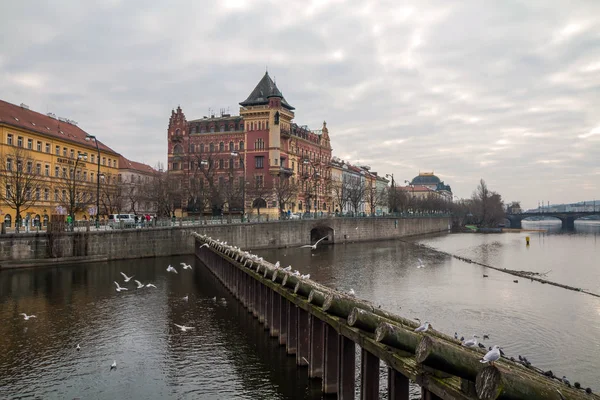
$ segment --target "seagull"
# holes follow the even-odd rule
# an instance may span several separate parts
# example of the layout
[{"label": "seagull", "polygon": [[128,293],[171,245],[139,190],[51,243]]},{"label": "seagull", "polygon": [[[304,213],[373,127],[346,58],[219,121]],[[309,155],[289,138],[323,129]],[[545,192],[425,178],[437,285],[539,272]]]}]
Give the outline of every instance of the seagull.
[{"label": "seagull", "polygon": [[77,351],[81,351],[79,350],[81,349],[79,344],[77,344],[76,349]]},{"label": "seagull", "polygon": [[187,302],[189,298],[189,296],[187,295],[181,299],[183,299],[183,300]]},{"label": "seagull", "polygon": [[351,288],[348,292],[349,295],[351,296],[355,296],[355,291]]},{"label": "seagull", "polygon": [[134,281],[137,285],[137,289],[143,288],[145,285],[140,282],[141,281],[135,280]]},{"label": "seagull", "polygon": [[310,279],[310,274],[305,274],[307,275],[301,275],[300,278],[303,279]]},{"label": "seagull", "polygon": [[177,274],[178,273],[177,270],[170,265],[169,265],[167,269],[165,270],[168,272],[172,272]]},{"label": "seagull", "polygon": [[457,332],[455,332],[454,337],[457,341],[458,340],[458,336]]},{"label": "seagull", "polygon": [[24,316],[24,320],[29,320],[31,318],[38,318],[34,315],[29,315],[28,317],[28,315],[24,313],[21,313],[19,314]]},{"label": "seagull", "polygon": [[194,329],[193,327],[187,327],[182,325],[174,324],[176,326],[183,332],[187,332],[186,331]]},{"label": "seagull", "polygon": [[289,266],[283,269],[285,271],[291,271],[292,268],[290,264]]},{"label": "seagull", "polygon": [[567,380],[566,376],[563,376],[562,378],[562,382],[568,386],[570,387],[570,383],[568,379]]},{"label": "seagull", "polygon": [[496,344],[489,352],[485,354],[485,355],[480,361],[481,363],[485,363],[490,362],[491,365],[494,365],[494,362],[501,358],[500,347]]},{"label": "seagull", "polygon": [[115,369],[117,368],[116,361],[115,359],[111,365],[110,369],[113,370],[111,369]]},{"label": "seagull", "polygon": [[125,274],[122,272],[120,272],[121,274],[124,278],[124,282],[127,283],[135,276],[133,275],[130,277],[129,277]]},{"label": "seagull", "polygon": [[489,334],[483,334],[483,339],[486,340],[484,339],[489,339]]},{"label": "seagull", "polygon": [[426,321],[425,323],[415,329],[414,331],[417,332],[425,332],[429,329],[430,325],[430,323]]},{"label": "seagull", "polygon": [[417,266],[418,270],[420,268],[424,268],[425,266],[423,262],[419,257],[418,260],[419,264]]},{"label": "seagull", "polygon": [[211,299],[216,302],[217,299],[216,296]]},{"label": "seagull", "polygon": [[126,291],[129,289],[121,287],[120,287],[118,283],[119,282],[114,281],[115,285],[117,286],[116,291],[119,292],[124,290]]},{"label": "seagull", "polygon": [[204,247],[208,247],[210,246],[206,243],[202,244],[200,247],[199,245],[199,249],[203,248]]},{"label": "seagull", "polygon": [[329,236],[325,236],[317,241],[314,245],[308,245],[300,246],[300,248],[311,248],[312,250],[316,250],[317,246],[320,242],[328,237]]},{"label": "seagull", "polygon": [[477,347],[478,343],[477,338],[479,337],[475,335],[474,334],[472,339],[469,339],[462,342],[462,346],[469,347]]},{"label": "seagull", "polygon": [[296,276],[300,276],[300,272],[299,271],[295,271],[292,275]]},{"label": "seagull", "polygon": [[182,265],[184,270],[188,269],[192,270],[192,266],[190,264],[180,263],[180,265]]},{"label": "seagull", "polygon": [[275,266],[276,269],[279,269],[280,267],[280,261],[277,261],[274,266]]},{"label": "seagull", "polygon": [[147,287],[157,288],[154,284],[149,283],[149,284],[144,285]]}]

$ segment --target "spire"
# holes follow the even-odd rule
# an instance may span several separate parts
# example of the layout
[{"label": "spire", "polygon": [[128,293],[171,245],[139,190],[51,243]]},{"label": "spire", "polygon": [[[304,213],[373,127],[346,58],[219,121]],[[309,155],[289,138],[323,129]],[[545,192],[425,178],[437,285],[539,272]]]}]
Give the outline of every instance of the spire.
[{"label": "spire", "polygon": [[280,97],[282,106],[290,110],[294,109],[285,99],[275,83],[266,71],[264,75],[257,85],[245,101],[238,103],[242,106],[263,105],[268,104],[268,97]]}]

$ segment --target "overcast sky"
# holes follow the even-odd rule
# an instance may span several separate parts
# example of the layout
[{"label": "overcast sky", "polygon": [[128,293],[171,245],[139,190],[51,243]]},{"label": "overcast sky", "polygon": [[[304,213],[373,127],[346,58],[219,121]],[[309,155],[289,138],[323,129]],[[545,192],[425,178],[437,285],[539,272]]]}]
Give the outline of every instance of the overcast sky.
[{"label": "overcast sky", "polygon": [[520,199],[524,207],[537,207],[538,201],[569,202],[600,198],[600,1],[513,0],[509,1],[394,1],[246,1],[242,0],[188,1],[116,0],[43,2],[24,0],[1,2],[0,47],[0,98],[13,103],[25,103],[38,112],[50,112],[78,121],[79,126],[128,158],[153,165],[166,161],[166,134],[170,110],[180,104],[189,120],[207,115],[209,107],[238,113],[238,103],[247,97],[264,73],[266,66],[290,104],[296,107],[296,122],[317,130],[326,119],[336,156],[369,165],[381,174],[393,173],[399,183],[424,171],[432,171],[452,187],[457,196],[469,197],[481,177],[507,201]]}]

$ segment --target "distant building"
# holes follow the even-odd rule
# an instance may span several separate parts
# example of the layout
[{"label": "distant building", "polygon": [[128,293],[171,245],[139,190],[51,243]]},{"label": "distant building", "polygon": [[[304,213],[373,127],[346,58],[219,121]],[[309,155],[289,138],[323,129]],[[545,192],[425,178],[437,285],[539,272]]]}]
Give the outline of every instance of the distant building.
[{"label": "distant building", "polygon": [[400,187],[400,189],[409,193],[411,197],[422,198],[432,195],[440,196],[448,201],[452,201],[453,196],[451,188],[442,181],[432,172],[430,173],[420,172],[418,176],[414,177],[409,186]]},{"label": "distant building", "polygon": [[149,198],[148,191],[152,189],[152,183],[156,176],[157,171],[149,165],[129,160],[122,156],[120,156],[118,161],[119,171],[118,179],[120,184],[122,200],[122,204],[120,212],[131,212],[137,214],[144,214],[156,215],[157,207]]}]

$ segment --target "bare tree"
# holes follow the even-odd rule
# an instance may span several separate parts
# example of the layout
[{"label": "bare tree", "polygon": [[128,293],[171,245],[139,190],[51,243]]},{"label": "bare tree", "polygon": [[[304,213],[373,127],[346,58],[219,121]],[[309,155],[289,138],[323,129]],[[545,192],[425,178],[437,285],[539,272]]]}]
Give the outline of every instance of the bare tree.
[{"label": "bare tree", "polygon": [[365,198],[366,190],[366,186],[363,181],[361,177],[351,177],[347,182],[348,198],[348,202],[352,207],[355,214],[356,215],[360,209],[360,205],[364,202]]},{"label": "bare tree", "polygon": [[2,154],[0,164],[0,199],[16,212],[15,223],[16,232],[19,232],[19,225],[21,218],[21,213],[29,209],[36,202],[35,194],[39,193],[43,181],[40,176],[34,168],[34,161],[25,150],[19,147],[14,147],[6,154]]},{"label": "bare tree", "polygon": [[503,220],[504,216],[504,207],[501,196],[497,193],[489,190],[485,181],[481,179],[477,188],[472,196],[472,201],[475,210],[473,213],[478,223],[482,226],[495,226]]},{"label": "bare tree", "polygon": [[395,213],[400,212],[405,212],[408,208],[410,200],[409,194],[405,191],[398,187],[394,186],[387,189],[387,196],[388,206],[389,212]]},{"label": "bare tree", "polygon": [[273,189],[271,186],[264,183],[262,175],[255,175],[253,184],[250,185],[247,195],[252,199],[252,208],[257,209],[257,213],[260,217],[260,208],[266,208],[268,202],[271,198],[273,193]]},{"label": "bare tree", "polygon": [[348,194],[348,187],[347,183],[343,180],[333,180],[331,183],[331,191],[335,205],[338,207],[340,212],[344,212],[343,211],[348,203],[349,199]]},{"label": "bare tree", "polygon": [[154,174],[149,183],[150,184],[144,186],[142,192],[145,199],[153,204],[153,208],[157,210],[157,216],[162,217],[170,217],[175,210],[175,204],[180,195],[181,182],[179,178],[170,176],[163,169],[160,163],[159,163]]},{"label": "bare tree", "polygon": [[368,203],[369,207],[370,215],[372,216],[376,214],[376,210],[377,206],[384,205],[386,202],[386,195],[385,191],[378,188],[375,179],[375,181],[366,183],[365,190],[364,200]]},{"label": "bare tree", "polygon": [[288,177],[282,177],[280,176],[275,179],[273,187],[273,194],[279,206],[280,213],[284,213],[287,205],[297,196],[299,189],[297,183],[293,181]]},{"label": "bare tree", "polygon": [[115,181],[114,177],[109,176],[105,176],[101,182],[100,203],[103,210],[102,213],[105,215],[113,214],[123,212],[125,207],[127,196],[127,188],[122,184]]}]

